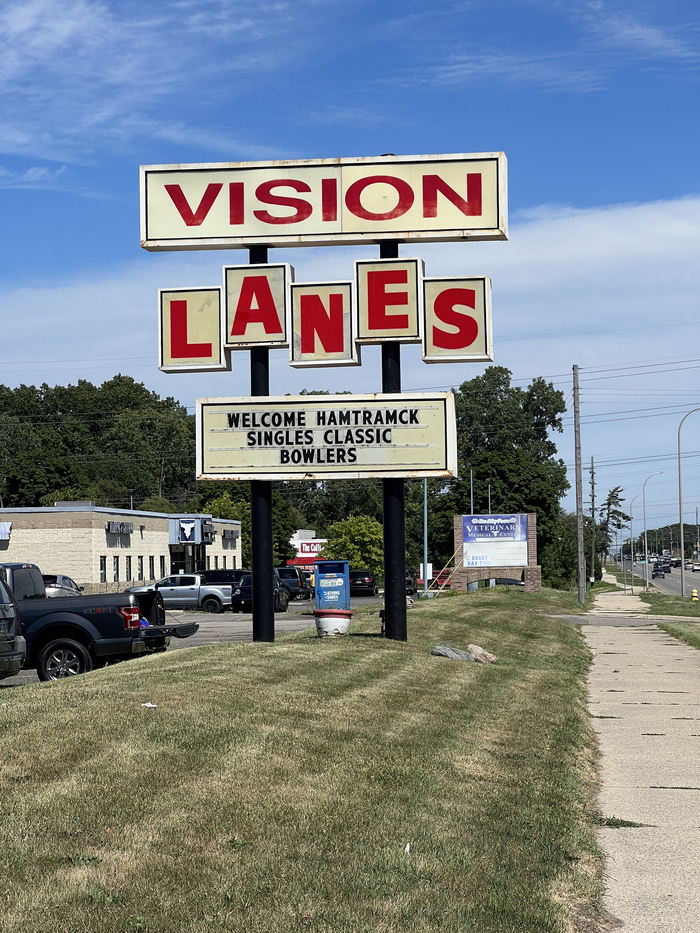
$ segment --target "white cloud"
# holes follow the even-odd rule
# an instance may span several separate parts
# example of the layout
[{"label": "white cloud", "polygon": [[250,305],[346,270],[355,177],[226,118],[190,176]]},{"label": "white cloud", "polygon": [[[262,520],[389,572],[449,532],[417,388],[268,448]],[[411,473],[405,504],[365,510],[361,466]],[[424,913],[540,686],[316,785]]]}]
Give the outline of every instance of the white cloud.
[{"label": "white cloud", "polygon": [[685,62],[698,59],[698,51],[690,46],[683,36],[689,28],[687,24],[677,24],[672,28],[665,28],[645,22],[632,12],[620,12],[610,10],[610,5],[600,0],[592,1],[574,8],[588,29],[596,38],[600,46],[622,50],[639,58],[664,59]]}]

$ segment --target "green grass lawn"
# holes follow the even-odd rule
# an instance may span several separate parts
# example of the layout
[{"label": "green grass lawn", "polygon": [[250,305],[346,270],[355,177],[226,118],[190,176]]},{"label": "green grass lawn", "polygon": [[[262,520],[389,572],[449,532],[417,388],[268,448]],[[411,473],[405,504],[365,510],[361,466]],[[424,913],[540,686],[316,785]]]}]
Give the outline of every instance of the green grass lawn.
[{"label": "green grass lawn", "polygon": [[[137,660],[54,684],[1,690],[0,929],[5,933],[206,931],[362,933],[444,931],[448,933],[543,933],[594,928],[601,863],[595,842],[595,744],[586,713],[587,648],[577,627],[545,613],[577,611],[574,594],[485,590],[465,596],[422,602],[409,612],[409,643],[399,644],[376,637],[377,619],[355,622],[348,638],[322,641],[307,633],[268,644],[229,644],[184,650]],[[475,642],[499,657],[493,665],[468,664],[430,656],[431,645],[446,641],[459,648]]]},{"label": "green grass lawn", "polygon": [[700,619],[700,601],[694,602],[687,596],[685,597],[669,595],[650,591],[648,594],[640,593],[640,598],[645,602],[649,604],[654,613],[661,615],[686,616],[690,618]]}]

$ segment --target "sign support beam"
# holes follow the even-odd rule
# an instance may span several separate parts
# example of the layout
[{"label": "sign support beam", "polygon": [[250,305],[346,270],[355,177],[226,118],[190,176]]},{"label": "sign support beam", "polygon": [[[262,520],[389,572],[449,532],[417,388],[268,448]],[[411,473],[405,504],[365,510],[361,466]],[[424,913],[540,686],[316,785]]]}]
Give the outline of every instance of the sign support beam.
[{"label": "sign support beam", "polygon": [[[253,630],[253,641],[274,642],[273,546],[272,541],[272,483],[268,481],[252,480],[251,485],[251,501],[253,596],[252,618]],[[251,396],[269,396],[269,349],[260,347],[252,347],[250,353],[251,379]],[[268,248],[263,246],[249,248],[249,260],[251,264],[264,264],[268,262]]]},{"label": "sign support beam", "polygon": [[[388,639],[407,641],[407,624],[405,566],[405,481],[401,479],[384,479],[383,484],[384,555],[385,611],[385,632]],[[382,343],[382,393],[401,393],[400,346],[398,342]],[[398,241],[389,240],[380,242],[380,259],[397,259],[399,254]]]}]

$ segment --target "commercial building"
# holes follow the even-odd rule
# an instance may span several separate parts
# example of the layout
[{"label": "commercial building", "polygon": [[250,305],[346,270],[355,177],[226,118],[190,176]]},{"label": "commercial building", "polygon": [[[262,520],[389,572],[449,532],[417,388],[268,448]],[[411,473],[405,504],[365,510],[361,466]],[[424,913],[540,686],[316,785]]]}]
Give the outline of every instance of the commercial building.
[{"label": "commercial building", "polygon": [[89,593],[119,591],[130,585],[152,582],[172,573],[190,573],[205,569],[228,569],[242,566],[240,521],[219,519],[207,514],[174,514],[100,507],[85,503],[57,503],[54,507],[0,508],[0,562],[30,562],[38,565],[44,573],[61,573],[71,577]]}]

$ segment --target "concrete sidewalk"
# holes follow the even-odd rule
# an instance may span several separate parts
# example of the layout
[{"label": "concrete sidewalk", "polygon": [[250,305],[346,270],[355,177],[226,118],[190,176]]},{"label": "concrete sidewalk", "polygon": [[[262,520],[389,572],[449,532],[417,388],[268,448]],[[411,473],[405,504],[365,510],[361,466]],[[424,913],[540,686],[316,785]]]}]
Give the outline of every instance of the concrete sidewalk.
[{"label": "concrete sidewalk", "polygon": [[[625,618],[615,607],[615,597],[629,601],[634,597],[610,593],[596,598],[596,610],[577,619],[594,656],[589,678],[589,709],[600,746],[601,793],[599,807],[603,816],[644,824],[640,827],[602,828],[599,839],[606,856],[606,891],[604,907],[622,922],[621,928],[632,933],[690,933],[700,927],[700,652],[657,629],[644,603],[639,619]],[[605,619],[599,597],[606,597],[612,613]]]}]

